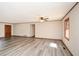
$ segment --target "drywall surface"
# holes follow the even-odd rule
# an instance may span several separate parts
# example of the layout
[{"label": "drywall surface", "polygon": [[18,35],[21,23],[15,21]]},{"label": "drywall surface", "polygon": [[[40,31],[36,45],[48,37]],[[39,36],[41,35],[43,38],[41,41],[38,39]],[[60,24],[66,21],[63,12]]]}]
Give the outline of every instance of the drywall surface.
[{"label": "drywall surface", "polygon": [[60,21],[52,21],[54,22],[49,22],[41,23],[37,23],[35,26],[35,36],[40,38],[44,38],[57,39],[62,39],[62,22]]},{"label": "drywall surface", "polygon": [[29,24],[14,24],[13,27],[13,35],[21,36],[25,36],[30,37],[32,36],[31,27],[31,25]]},{"label": "drywall surface", "polygon": [[64,24],[64,20],[69,17],[70,21],[70,29],[69,42],[64,36],[64,35],[63,36],[63,41],[66,45],[73,55],[78,55],[79,57],[79,45],[78,47],[79,43],[79,2],[78,5],[65,17],[63,21],[63,34],[64,34]]},{"label": "drywall surface", "polygon": [[0,37],[4,37],[4,24],[2,23],[0,23]]}]

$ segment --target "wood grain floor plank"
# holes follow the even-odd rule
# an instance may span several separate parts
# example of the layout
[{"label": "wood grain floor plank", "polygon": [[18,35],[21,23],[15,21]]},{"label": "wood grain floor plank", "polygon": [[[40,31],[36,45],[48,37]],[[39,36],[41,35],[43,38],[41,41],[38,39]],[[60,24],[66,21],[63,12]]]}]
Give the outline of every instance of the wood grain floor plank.
[{"label": "wood grain floor plank", "polygon": [[71,56],[71,55],[67,49],[66,48],[64,49],[62,48],[66,46],[64,45],[63,44],[61,41],[57,40],[41,39],[32,38],[18,37],[13,37],[8,39],[3,38],[5,39],[0,39],[0,56]]}]

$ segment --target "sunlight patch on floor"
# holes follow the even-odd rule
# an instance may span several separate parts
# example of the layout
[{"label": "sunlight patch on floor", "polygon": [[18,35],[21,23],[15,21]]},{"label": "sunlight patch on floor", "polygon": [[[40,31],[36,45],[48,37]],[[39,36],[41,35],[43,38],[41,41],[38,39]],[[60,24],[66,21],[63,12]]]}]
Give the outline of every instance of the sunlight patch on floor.
[{"label": "sunlight patch on floor", "polygon": [[57,44],[55,43],[51,43],[50,42],[49,47],[57,48]]}]

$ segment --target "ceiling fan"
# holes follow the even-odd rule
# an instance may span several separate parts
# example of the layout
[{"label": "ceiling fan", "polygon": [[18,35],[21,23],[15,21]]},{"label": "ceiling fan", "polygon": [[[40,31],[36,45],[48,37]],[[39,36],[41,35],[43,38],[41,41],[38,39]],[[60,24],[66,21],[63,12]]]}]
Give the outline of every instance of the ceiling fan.
[{"label": "ceiling fan", "polygon": [[49,20],[46,20],[49,18],[46,17],[40,17],[40,22],[44,22]]}]

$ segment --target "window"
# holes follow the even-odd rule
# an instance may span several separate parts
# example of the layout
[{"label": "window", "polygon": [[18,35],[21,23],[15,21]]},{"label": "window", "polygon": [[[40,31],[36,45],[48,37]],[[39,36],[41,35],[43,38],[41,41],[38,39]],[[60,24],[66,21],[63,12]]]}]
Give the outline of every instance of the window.
[{"label": "window", "polygon": [[69,40],[69,35],[70,30],[69,26],[70,28],[69,18],[67,18],[64,22],[64,35],[67,40]]}]

